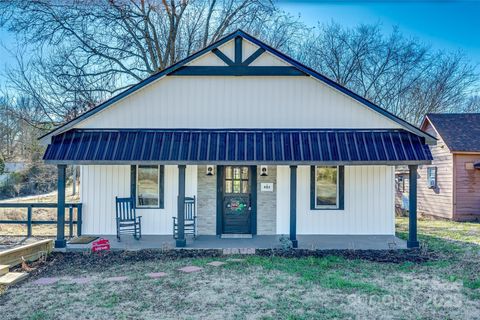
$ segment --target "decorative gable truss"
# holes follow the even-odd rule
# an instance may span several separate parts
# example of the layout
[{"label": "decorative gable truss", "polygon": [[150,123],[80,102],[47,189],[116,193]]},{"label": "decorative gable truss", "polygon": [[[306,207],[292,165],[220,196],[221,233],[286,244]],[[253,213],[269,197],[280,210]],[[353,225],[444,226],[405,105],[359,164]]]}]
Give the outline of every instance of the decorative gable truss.
[{"label": "decorative gable truss", "polygon": [[243,39],[240,35],[234,38],[234,60],[230,59],[220,48],[215,48],[211,50],[213,54],[224,62],[227,66],[183,66],[168,75],[183,76],[307,76],[307,74],[300,70],[292,66],[251,66],[251,64],[259,58],[266,50],[260,47],[244,60],[243,57]]},{"label": "decorative gable truss", "polygon": [[71,129],[77,124],[125,98],[140,89],[166,76],[303,76],[311,77],[348,96],[374,111],[397,123],[405,129],[425,139],[428,144],[436,144],[436,139],[413,125],[403,120],[323,75],[293,59],[239,29],[214,43],[171,66],[151,76],[86,112],[76,118],[44,135],[39,139],[44,143],[49,143],[53,136]]}]

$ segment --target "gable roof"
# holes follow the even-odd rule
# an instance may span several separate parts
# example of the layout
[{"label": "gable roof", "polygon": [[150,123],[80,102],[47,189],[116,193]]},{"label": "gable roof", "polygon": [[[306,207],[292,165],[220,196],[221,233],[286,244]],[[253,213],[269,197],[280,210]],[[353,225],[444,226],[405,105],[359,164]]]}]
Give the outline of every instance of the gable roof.
[{"label": "gable roof", "polygon": [[66,131],[87,118],[97,113],[134,92],[155,81],[165,76],[173,73],[195,59],[217,48],[231,40],[241,37],[260,47],[260,48],[285,61],[290,64],[299,71],[320,81],[332,87],[356,100],[369,108],[382,115],[399,124],[406,129],[424,138],[427,143],[434,144],[437,139],[415,126],[400,118],[363,97],[346,88],[327,77],[308,67],[241,30],[237,30],[212,44],[182,60],[163,70],[148,77],[137,84],[120,93],[59,127],[58,127],[38,139],[45,139],[62,132]]},{"label": "gable roof", "polygon": [[451,113],[449,114],[427,114],[422,126],[423,129],[427,125],[426,121],[429,121],[448,147],[451,152],[480,152],[480,113]]}]

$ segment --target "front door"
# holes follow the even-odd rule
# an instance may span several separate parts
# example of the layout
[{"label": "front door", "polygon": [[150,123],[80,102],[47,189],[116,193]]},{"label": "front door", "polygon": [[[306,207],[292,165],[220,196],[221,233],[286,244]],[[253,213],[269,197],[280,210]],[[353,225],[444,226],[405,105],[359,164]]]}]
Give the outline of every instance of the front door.
[{"label": "front door", "polygon": [[246,234],[251,233],[251,171],[249,167],[245,166],[227,166],[224,168],[223,183],[224,183],[223,190],[223,234]]}]

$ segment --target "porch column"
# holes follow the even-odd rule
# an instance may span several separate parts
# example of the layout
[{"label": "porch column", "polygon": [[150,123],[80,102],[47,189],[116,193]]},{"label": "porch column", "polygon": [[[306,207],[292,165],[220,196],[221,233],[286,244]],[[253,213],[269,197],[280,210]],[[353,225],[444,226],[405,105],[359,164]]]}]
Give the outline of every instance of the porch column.
[{"label": "porch column", "polygon": [[186,242],[184,230],[184,225],[185,191],[185,183],[186,179],[185,177],[186,165],[179,165],[178,168],[179,173],[178,178],[179,179],[178,184],[178,197],[177,212],[178,230],[176,242],[176,247],[186,247]]},{"label": "porch column", "polygon": [[58,176],[57,187],[58,191],[57,216],[57,236],[55,242],[55,248],[66,248],[66,242],[64,234],[65,230],[65,198],[66,176],[66,165],[58,165]]},{"label": "porch column", "polygon": [[296,211],[297,207],[296,203],[297,193],[297,166],[290,166],[290,240],[292,243],[293,248],[298,248],[298,243],[296,233]]},{"label": "porch column", "polygon": [[409,232],[407,244],[407,248],[419,248],[419,243],[417,239],[417,171],[418,165],[409,165]]}]

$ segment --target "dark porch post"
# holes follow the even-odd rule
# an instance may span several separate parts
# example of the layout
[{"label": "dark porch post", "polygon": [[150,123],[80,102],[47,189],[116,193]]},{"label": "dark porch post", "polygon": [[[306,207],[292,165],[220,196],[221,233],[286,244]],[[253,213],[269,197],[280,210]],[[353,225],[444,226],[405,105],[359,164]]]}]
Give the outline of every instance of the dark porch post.
[{"label": "dark porch post", "polygon": [[297,204],[296,206],[297,188],[297,166],[290,166],[290,240],[292,243],[293,248],[298,248],[298,243],[296,233],[296,210]]},{"label": "dark porch post", "polygon": [[419,247],[419,243],[417,239],[417,171],[418,165],[409,165],[409,232],[407,244],[407,248],[415,248]]},{"label": "dark porch post", "polygon": [[179,173],[178,180],[178,199],[177,210],[178,232],[176,242],[176,247],[186,247],[186,242],[184,230],[184,223],[185,189],[185,175],[186,165],[178,165]]},{"label": "dark porch post", "polygon": [[58,191],[57,216],[57,237],[55,243],[55,248],[66,248],[66,242],[64,234],[65,230],[65,198],[66,176],[66,165],[58,165],[58,176],[57,187]]}]

